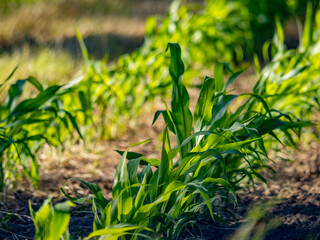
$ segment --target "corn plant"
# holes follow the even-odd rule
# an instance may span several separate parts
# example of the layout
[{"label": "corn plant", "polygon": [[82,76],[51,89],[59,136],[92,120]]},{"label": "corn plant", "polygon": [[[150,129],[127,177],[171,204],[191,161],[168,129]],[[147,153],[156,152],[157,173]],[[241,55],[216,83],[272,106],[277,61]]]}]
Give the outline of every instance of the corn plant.
[{"label": "corn plant", "polygon": [[[313,28],[312,6],[309,2],[307,9],[304,31],[301,35],[299,48],[288,50],[284,43],[284,32],[280,22],[277,19],[277,32],[272,43],[266,42],[264,46],[264,54],[265,60],[269,59],[268,49],[271,49],[272,59],[261,71],[259,65],[256,66],[259,77],[259,79],[254,87],[253,92],[260,95],[264,98],[271,109],[275,113],[278,111],[282,112],[287,119],[298,119],[306,121],[304,126],[311,125],[310,121],[315,113],[319,112],[320,108],[320,71],[319,66],[320,44],[319,31]],[[296,146],[293,136],[286,132],[285,135],[289,144]],[[261,110],[262,107],[252,103],[247,110],[256,109]],[[296,132],[297,136],[300,136],[299,127]]]},{"label": "corn plant", "polygon": [[[1,100],[0,107],[0,191],[2,192],[20,179],[21,175],[21,167],[23,171],[23,174],[29,178],[34,186],[37,187],[40,180],[39,170],[40,166],[37,160],[36,154],[42,147],[46,143],[56,147],[62,144],[68,135],[72,134],[74,128],[81,135],[74,117],[68,112],[64,110],[58,91],[63,87],[55,85],[44,89],[42,85],[36,78],[32,77],[17,81],[11,84],[10,80],[14,74],[14,70],[10,75],[0,86],[0,91],[5,98]],[[21,100],[26,82],[30,84],[34,87],[34,92],[38,91],[35,97]]]},{"label": "corn plant", "polygon": [[40,209],[35,213],[32,207],[30,202],[29,206],[34,223],[36,227],[36,231],[35,238],[37,240],[41,240],[45,239],[56,240],[62,239],[67,240],[72,239],[69,234],[68,227],[70,219],[70,207],[75,205],[69,201],[63,203],[59,203],[53,206],[50,198],[43,203]]},{"label": "corn plant", "polygon": [[[107,65],[107,61],[92,61],[85,47],[82,37],[77,34],[86,64],[86,72],[81,81],[74,85],[74,95],[64,96],[67,110],[76,114],[79,122],[83,127],[87,137],[113,138],[125,131],[128,121],[141,112],[142,105],[147,101],[151,101],[155,96],[168,94],[171,84],[171,80],[166,68],[168,60],[162,53],[165,49],[167,42],[178,42],[187,47],[183,51],[185,62],[188,69],[184,77],[186,85],[200,70],[210,66],[213,61],[229,62],[233,66],[237,63],[242,66],[245,57],[251,58],[255,49],[260,49],[261,42],[267,40],[265,36],[257,42],[264,33],[268,32],[268,36],[274,32],[273,26],[274,16],[279,15],[279,19],[284,20],[288,14],[288,4],[278,0],[266,1],[260,1],[257,5],[255,0],[239,1],[209,0],[203,5],[181,5],[179,1],[174,1],[171,6],[167,15],[161,19],[154,17],[149,18],[146,24],[145,42],[142,47],[129,54],[122,55],[114,65]],[[268,10],[270,6],[279,6],[272,11]],[[263,33],[258,29],[264,29]],[[266,19],[265,23],[261,18]]]},{"label": "corn plant", "polygon": [[[297,49],[287,50],[284,41],[284,35],[280,22],[277,22],[277,35],[275,35],[271,51],[273,53],[272,60],[261,72],[261,76],[253,91],[260,94],[266,98],[270,106],[274,107],[281,111],[286,111],[305,119],[310,119],[311,108],[316,108],[320,106],[318,104],[320,95],[319,70],[318,56],[320,52],[319,43],[319,32],[313,33],[312,7],[309,3],[306,15],[306,20],[303,34],[301,34],[300,43]],[[269,45],[267,42],[265,48]],[[265,53],[266,59],[267,54]]]},{"label": "corn plant", "polygon": [[[237,12],[239,4],[229,6],[226,1],[210,2],[203,12],[198,10],[194,15],[186,6],[180,6],[179,1],[174,1],[171,6],[167,17],[162,20],[162,24],[157,28],[157,21],[155,17],[149,19],[146,24],[146,37],[145,44],[131,54],[120,56],[116,64],[108,67],[105,61],[92,61],[87,51],[81,35],[77,34],[87,68],[85,76],[73,87],[75,94],[71,96],[66,95],[64,100],[67,104],[67,111],[76,112],[79,123],[87,130],[85,135],[102,138],[114,138],[125,129],[128,120],[140,113],[142,104],[151,100],[156,96],[167,94],[171,81],[165,66],[169,65],[168,60],[162,53],[165,48],[165,43],[171,41],[178,41],[189,47],[184,52],[184,59],[187,59],[188,67],[191,62],[203,64],[219,58],[224,61],[233,62],[233,55],[237,54],[239,62],[244,54],[242,47],[249,39],[248,33],[244,38],[238,37],[245,32],[246,25],[239,24],[241,17]],[[198,70],[190,70],[185,75],[185,81],[189,82]],[[192,36],[190,41],[184,36]],[[223,30],[219,29],[219,25],[223,25]],[[230,39],[225,42],[221,39]],[[92,114],[97,110],[98,114]],[[91,126],[95,126],[94,131]],[[226,43],[221,45],[222,41]]]},{"label": "corn plant", "polygon": [[[125,239],[150,238],[158,238],[163,237],[176,238],[184,227],[192,223],[196,214],[209,215],[214,221],[224,221],[217,213],[215,204],[230,201],[236,202],[236,191],[242,188],[253,185],[256,179],[267,183],[260,170],[266,168],[272,169],[268,166],[267,148],[265,149],[263,138],[280,126],[269,123],[274,121],[281,122],[281,130],[289,130],[292,123],[284,118],[273,117],[266,103],[262,97],[256,94],[245,94],[248,98],[245,104],[232,112],[229,107],[233,101],[240,96],[228,94],[227,88],[241,72],[234,73],[225,83],[223,77],[223,65],[216,64],[214,78],[207,77],[202,88],[193,117],[189,107],[189,96],[187,90],[182,81],[184,70],[184,65],[181,59],[181,50],[179,44],[167,44],[171,54],[171,60],[169,71],[173,83],[172,91],[171,110],[158,111],[155,115],[154,122],[162,114],[166,124],[163,134],[161,159],[150,159],[138,153],[130,152],[129,148],[124,152],[118,151],[122,156],[116,172],[112,190],[112,202],[106,199],[97,185],[76,178],[91,191],[94,196],[84,197],[75,197],[68,194],[62,186],[61,191],[69,200],[80,204],[86,201],[91,202],[95,216],[93,225],[95,229],[87,238],[108,239],[117,239],[125,235]],[[250,104],[252,98],[264,104],[265,112],[243,112],[245,105]],[[170,131],[176,138],[177,145],[172,148],[170,137]],[[131,147],[148,142],[148,140],[129,146]]]}]

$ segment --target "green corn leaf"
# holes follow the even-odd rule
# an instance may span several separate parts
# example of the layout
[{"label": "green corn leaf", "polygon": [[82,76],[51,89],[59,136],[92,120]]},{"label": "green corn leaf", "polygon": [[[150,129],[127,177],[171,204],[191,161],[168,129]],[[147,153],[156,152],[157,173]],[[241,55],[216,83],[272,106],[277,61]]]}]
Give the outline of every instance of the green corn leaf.
[{"label": "green corn leaf", "polygon": [[165,189],[164,193],[157,198],[156,200],[151,203],[145,205],[138,209],[138,210],[135,215],[134,220],[135,218],[139,219],[143,216],[144,217],[151,212],[151,209],[161,203],[167,201],[170,197],[172,193],[183,189],[187,186],[183,183],[178,181],[172,181],[174,182],[170,182],[168,186]]},{"label": "green corn leaf", "polygon": [[199,191],[201,195],[201,196],[206,203],[207,206],[209,210],[211,216],[213,220],[215,220],[215,216],[214,216],[211,202],[208,194],[207,191],[202,190],[204,189],[198,188],[197,187],[197,191]]},{"label": "green corn leaf", "polygon": [[15,83],[11,85],[8,91],[8,94],[5,100],[4,106],[12,111],[15,106],[16,106],[16,102],[19,98],[21,95],[23,91],[23,88],[26,82],[29,82],[34,86],[41,92],[43,91],[43,88],[41,84],[36,78],[32,77],[29,77],[23,80],[19,80]]},{"label": "green corn leaf", "polygon": [[229,78],[225,85],[224,86],[223,91],[226,91],[227,87],[231,85],[239,75],[240,75],[248,69],[249,68],[245,68],[241,70],[232,74]]},{"label": "green corn leaf", "polygon": [[254,54],[254,65],[256,72],[258,76],[261,74],[261,68],[258,56],[256,55],[258,54]]},{"label": "green corn leaf", "polygon": [[[131,147],[146,143],[152,140],[150,138],[149,140],[143,141],[138,143],[132,144],[122,156],[119,164],[117,168],[113,185],[112,192],[113,199],[117,198],[119,195],[118,208],[117,206],[118,212],[118,219],[122,219],[132,211],[133,203],[133,197],[131,189],[129,188],[130,184],[130,177],[128,171],[126,162],[127,154],[128,151]],[[128,189],[123,193],[120,197],[120,191],[121,193],[122,189]]]},{"label": "green corn leaf", "polygon": [[169,72],[173,80],[178,87],[179,84],[179,80],[181,80],[181,78],[184,72],[184,65],[181,58],[181,49],[178,43],[168,43],[167,48],[167,50],[170,49],[171,56],[171,60],[169,70]]},{"label": "green corn leaf", "polygon": [[[182,76],[184,72],[184,65],[181,58],[181,47],[177,44],[169,43],[167,49],[170,49],[171,59],[169,70],[169,72],[173,81],[172,98],[171,102],[172,116],[174,123],[176,126],[176,132],[177,140],[179,144],[187,138],[191,132],[192,124],[192,115],[189,109],[189,95],[182,81]],[[188,148],[186,147],[181,150],[181,158],[188,152]]]},{"label": "green corn leaf", "polygon": [[52,239],[60,239],[62,235],[69,235],[68,232],[68,227],[70,219],[70,207],[76,206],[72,203],[68,201],[65,202],[56,204],[55,204],[53,208],[54,208],[53,221],[52,219],[51,231],[54,236]]},{"label": "green corn leaf", "polygon": [[13,122],[2,127],[2,129],[11,128],[16,126],[29,125],[40,123],[48,122],[51,119],[47,118],[49,119],[25,119],[17,120]]},{"label": "green corn leaf", "polygon": [[203,130],[204,126],[208,126],[211,122],[212,116],[212,108],[215,103],[215,84],[214,79],[207,77],[206,77],[199,96],[196,106],[194,114],[194,131],[197,132]]},{"label": "green corn leaf", "polygon": [[[126,156],[128,160],[137,159],[143,157],[143,155],[139,153],[133,152],[128,151],[127,154],[127,156]],[[116,150],[115,151],[122,156],[125,152],[126,151]]]},{"label": "green corn leaf", "polygon": [[51,99],[61,87],[62,86],[55,86],[57,85],[50,87],[38,94],[38,96],[32,99],[28,99],[23,101],[16,106],[12,111],[10,114],[10,117],[13,117],[25,114],[36,110],[40,107],[44,105],[47,101]]},{"label": "green corn leaf", "polygon": [[138,179],[137,174],[140,162],[140,161],[139,157],[138,159],[133,159],[127,163],[128,174],[129,174],[130,185],[132,185],[138,182]]},{"label": "green corn leaf", "polygon": [[157,182],[158,189],[157,192],[161,192],[162,187],[160,187],[163,183],[167,183],[168,182],[168,178],[173,167],[172,159],[169,159],[168,154],[168,153],[170,150],[170,145],[168,133],[168,129],[166,127],[163,133],[163,143],[161,155],[161,160],[159,168],[159,172]]},{"label": "green corn leaf", "polygon": [[[0,191],[3,192],[5,185],[5,169],[3,165],[3,161],[0,161]],[[0,153],[2,153],[3,150],[1,150],[2,148],[6,148],[8,146],[2,143],[0,143]]]},{"label": "green corn leaf", "polygon": [[35,239],[38,240],[47,239],[54,240],[58,240],[62,238],[65,239],[65,237],[69,235],[68,232],[68,227],[70,219],[70,208],[75,205],[68,201],[61,203],[59,203],[54,206],[53,207],[51,203],[51,199],[47,199],[43,204],[41,208],[36,212],[34,212],[31,206],[31,203],[29,202],[30,211],[35,224],[36,232]]},{"label": "green corn leaf", "polygon": [[226,144],[219,146],[218,146],[214,149],[219,152],[222,152],[234,149],[239,149],[244,147],[249,144],[253,142],[255,142],[263,138],[261,138],[260,136],[260,138],[256,138],[243,141],[232,143]]},{"label": "green corn leaf", "polygon": [[151,185],[149,184],[145,184],[145,185],[141,183],[135,183],[133,184],[132,184],[129,186],[121,190],[121,192],[120,192],[118,197],[125,193],[128,189],[132,189],[142,187],[148,187]]},{"label": "green corn leaf", "polygon": [[167,109],[168,110],[157,111],[154,117],[152,124],[154,124],[160,115],[162,114],[163,117],[167,126],[168,126],[169,130],[175,134],[176,134],[175,126],[174,125],[173,121],[171,117],[172,113]]},{"label": "green corn leaf", "polygon": [[88,111],[90,109],[90,105],[84,92],[85,91],[79,91],[78,94],[82,109],[85,111]]},{"label": "green corn leaf", "polygon": [[238,95],[224,95],[220,97],[217,103],[213,106],[212,110],[212,114],[213,118],[212,117],[210,128],[219,120],[223,117],[226,112],[227,109],[232,102],[232,101],[238,97]]},{"label": "green corn leaf", "polygon": [[230,64],[230,63],[225,62],[221,62],[222,66],[223,64],[224,69],[228,71],[229,73],[233,74],[234,73]]},{"label": "green corn leaf", "polygon": [[147,37],[151,37],[154,36],[155,33],[157,28],[157,21],[156,17],[152,16],[151,18],[150,16],[147,20],[145,28],[145,33]]},{"label": "green corn leaf", "polygon": [[[146,186],[148,175],[148,169],[144,175],[142,183],[142,185],[139,190],[137,196],[135,200],[134,207],[135,205],[135,209],[139,209],[142,206],[147,194],[145,184]],[[150,172],[151,170],[151,169],[148,165],[149,169]]]},{"label": "green corn leaf", "polygon": [[82,204],[90,199],[89,197],[82,197],[84,198],[77,197],[73,197],[71,196],[66,192],[65,191],[63,188],[60,188],[61,193],[68,199],[73,202],[78,204]]},{"label": "green corn leaf", "polygon": [[45,136],[41,135],[31,135],[33,136],[24,137],[21,139],[14,140],[14,142],[11,138],[12,142],[17,143],[23,143],[27,141],[32,141],[43,140],[50,144],[50,142]]},{"label": "green corn leaf", "polygon": [[272,116],[271,112],[267,103],[264,99],[263,97],[258,94],[254,93],[243,93],[245,94],[240,94],[240,96],[251,96],[255,98],[260,102],[261,102],[263,106],[267,112],[270,118],[272,118]]},{"label": "green corn leaf", "polygon": [[308,49],[312,42],[313,28],[312,24],[313,26],[312,8],[312,3],[309,1],[308,1],[306,13],[305,25],[303,34],[302,39],[303,45],[305,49]]},{"label": "green corn leaf", "polygon": [[265,62],[269,62],[270,61],[269,54],[269,50],[271,43],[270,41],[267,41],[263,44],[262,51],[263,58]]},{"label": "green corn leaf", "polygon": [[74,118],[70,112],[63,110],[65,112],[69,119],[72,124],[72,125],[79,135],[81,139],[84,139],[81,133],[75,118]]},{"label": "green corn leaf", "polygon": [[25,80],[30,83],[41,92],[43,91],[43,87],[41,83],[40,83],[38,79],[32,76],[29,77],[25,79]]},{"label": "green corn leaf", "polygon": [[153,119],[152,124],[152,125],[156,122],[158,118],[164,111],[156,111],[156,112]]},{"label": "green corn leaf", "polygon": [[253,171],[253,175],[255,176],[260,180],[267,185],[268,185],[267,181],[262,175],[255,171]]},{"label": "green corn leaf", "polygon": [[18,67],[17,65],[14,69],[5,80],[1,85],[0,83],[0,94],[3,90],[2,88],[1,90],[2,86],[3,86],[10,80],[18,68]]},{"label": "green corn leaf", "polygon": [[95,184],[87,182],[77,178],[71,178],[71,180],[76,180],[80,182],[86,186],[94,195],[99,203],[101,207],[101,208],[105,208],[107,206],[108,202],[104,197],[99,186]]},{"label": "green corn leaf", "polygon": [[9,108],[7,109],[13,110],[16,104],[15,104],[18,99],[21,95],[22,94],[24,85],[27,82],[24,80],[19,80],[15,82],[17,83],[11,85],[8,91],[8,94],[6,98],[4,103],[4,107]]},{"label": "green corn leaf", "polygon": [[129,188],[126,192],[126,193],[119,196],[122,189],[127,188],[130,186],[130,181],[126,163],[126,156],[127,152],[125,152],[121,158],[120,162],[117,168],[115,177],[112,189],[112,195],[113,199],[117,198],[119,195],[118,210],[118,218],[121,219],[123,215],[127,215],[132,209],[133,200],[132,198],[131,191]]},{"label": "green corn leaf", "polygon": [[[39,169],[40,171],[40,166],[37,162],[36,158],[35,157],[31,152],[31,150],[29,150],[29,154],[31,157],[30,174],[30,178],[34,187],[37,189],[39,186],[40,180],[40,176]],[[27,147],[27,144],[24,144],[25,148]]]},{"label": "green corn leaf", "polygon": [[[115,235],[118,237],[114,239],[119,239],[117,238],[120,236],[126,235],[130,235],[134,234],[127,231],[132,231],[137,230],[142,231],[144,230],[152,232],[152,230],[146,227],[132,224],[119,223],[108,227],[107,228],[98,230],[91,233],[88,237],[88,239],[98,236],[103,236],[105,235],[109,237],[108,235]],[[108,239],[112,239],[114,238],[105,238]]]},{"label": "green corn leaf", "polygon": [[279,18],[279,16],[276,16],[275,20],[277,33],[278,36],[281,44],[283,45],[284,43],[284,32],[281,22]]},{"label": "green corn leaf", "polygon": [[216,64],[215,62],[214,68],[214,72],[215,88],[216,92],[221,92],[223,90],[225,83],[224,85],[223,70],[223,64],[217,62]]},{"label": "green corn leaf", "polygon": [[85,43],[81,34],[79,30],[77,30],[76,33],[77,38],[80,46],[83,57],[86,63],[88,64],[90,60],[90,56],[87,50]]},{"label": "green corn leaf", "polygon": [[226,189],[230,190],[233,196],[235,201],[237,201],[237,199],[234,188],[232,186],[229,182],[224,179],[220,178],[211,178],[209,177],[202,181],[202,184],[209,183],[214,183],[219,184],[226,188]]},{"label": "green corn leaf", "polygon": [[[200,164],[201,161],[206,158],[215,154],[219,154],[219,152],[214,149],[208,149],[202,152],[191,152],[183,159],[182,159],[181,163],[177,169],[175,169],[174,174],[176,176],[181,176],[185,174],[190,168],[193,164]],[[197,167],[196,165],[195,168]]]},{"label": "green corn leaf", "polygon": [[[151,158],[149,159],[142,155],[142,154],[134,152],[127,152],[127,159],[129,160],[133,160],[138,159],[140,160],[139,164],[142,165],[146,165],[150,164],[152,166],[159,167],[160,165],[160,160],[158,159]],[[126,151],[124,151],[117,150],[115,151],[121,155]]]},{"label": "green corn leaf", "polygon": [[[29,202],[29,206],[36,230],[35,239],[45,239],[49,237],[50,237],[51,233],[50,229],[52,221],[52,214],[51,209],[49,203],[50,200],[46,200],[38,211],[39,212],[34,212],[33,208],[32,210],[31,202]],[[58,239],[62,236],[57,236],[59,237],[55,239]]]},{"label": "green corn leaf", "polygon": [[170,154],[173,154],[176,150],[177,149],[185,146],[194,138],[198,136],[205,136],[213,134],[220,136],[222,136],[221,134],[216,132],[210,131],[199,131],[201,132],[196,132],[192,134],[185,140],[180,144],[182,145],[176,146],[172,149],[172,150]]},{"label": "green corn leaf", "polygon": [[282,121],[277,118],[273,118],[271,119],[267,119],[261,122],[261,123],[257,128],[258,132],[259,130],[260,135],[265,135],[263,134],[269,133],[275,129],[278,128],[284,124]]},{"label": "green corn leaf", "polygon": [[293,69],[289,72],[282,76],[279,80],[280,84],[283,81],[293,78],[297,76],[301,73],[303,73],[307,68],[308,70],[309,66],[301,66],[303,67],[298,67]]}]

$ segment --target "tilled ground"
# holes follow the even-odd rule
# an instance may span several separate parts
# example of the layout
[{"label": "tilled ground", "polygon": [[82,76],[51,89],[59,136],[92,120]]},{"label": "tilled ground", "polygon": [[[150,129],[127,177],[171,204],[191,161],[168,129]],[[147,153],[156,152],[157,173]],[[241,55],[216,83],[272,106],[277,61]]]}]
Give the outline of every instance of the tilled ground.
[{"label": "tilled ground", "polygon": [[[313,141],[308,147],[294,153],[294,163],[281,161],[273,165],[278,174],[269,174],[269,188],[258,186],[254,191],[240,193],[237,207],[234,210],[236,219],[229,224],[215,223],[205,220],[199,221],[200,231],[195,228],[181,234],[181,239],[229,239],[247,220],[247,214],[254,205],[267,206],[270,201],[272,206],[264,217],[255,223],[253,229],[254,234],[260,229],[265,230],[273,223],[277,223],[275,228],[267,232],[266,239],[320,239],[320,177],[320,145]],[[95,172],[90,170],[94,161],[102,161],[89,155],[72,161],[67,157],[61,161],[60,169],[52,167],[44,176],[39,190],[27,193],[20,190],[9,196],[5,202],[1,202],[1,208],[0,239],[33,239],[34,233],[33,223],[29,213],[28,200],[36,210],[38,208],[49,193],[57,197],[59,187],[63,184],[64,180],[72,176],[81,178],[98,184],[109,197],[112,184],[112,179],[116,166],[116,162],[103,163]],[[70,225],[70,232],[75,236],[85,236],[92,231],[93,215],[89,206],[79,206],[73,209]],[[80,193],[86,194],[79,184],[75,183],[70,186]],[[155,147],[151,145],[140,149],[148,155],[148,151]],[[75,174],[74,170],[84,169]]]}]

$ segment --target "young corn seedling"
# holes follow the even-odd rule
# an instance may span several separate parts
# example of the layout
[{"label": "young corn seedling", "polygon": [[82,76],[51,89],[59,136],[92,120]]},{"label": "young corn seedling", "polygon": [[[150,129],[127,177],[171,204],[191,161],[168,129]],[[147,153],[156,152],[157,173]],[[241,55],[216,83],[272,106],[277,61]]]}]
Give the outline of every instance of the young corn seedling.
[{"label": "young corn seedling", "polygon": [[[192,223],[192,219],[199,213],[205,217],[207,213],[214,221],[224,221],[216,212],[215,204],[219,202],[232,201],[236,202],[236,191],[250,184],[254,184],[254,178],[266,182],[260,172],[262,168],[269,168],[268,163],[267,151],[264,146],[263,137],[271,133],[278,125],[267,124],[274,118],[263,98],[256,94],[243,94],[250,99],[235,111],[231,111],[229,107],[233,100],[240,96],[227,94],[226,89],[240,73],[234,73],[225,84],[223,77],[223,65],[216,64],[214,78],[206,78],[201,91],[193,117],[189,107],[189,95],[182,81],[184,66],[181,57],[180,45],[171,43],[167,45],[171,55],[169,71],[173,82],[171,108],[156,113],[154,121],[162,114],[166,124],[163,134],[161,159],[150,159],[138,153],[126,151],[121,153],[122,157],[117,169],[112,190],[112,202],[105,199],[100,189],[97,185],[77,179],[91,191],[93,196],[81,198],[69,196],[62,187],[61,192],[69,199],[76,203],[91,202],[95,216],[94,221],[94,231],[87,238],[95,237],[99,239],[116,239],[120,238],[133,239],[150,237],[155,238],[165,237],[170,238],[176,238],[185,226]],[[258,112],[244,112],[245,106],[250,103],[254,98],[263,104],[266,113]],[[176,136],[177,146],[171,147],[170,132]],[[282,123],[282,129],[290,129],[288,122],[276,119]],[[145,141],[131,146],[145,143]]]},{"label": "young corn seedling", "polygon": [[[10,80],[14,73],[14,70],[11,75],[0,85],[0,91],[4,97],[0,103],[0,192],[2,192],[17,182],[20,178],[21,172],[18,168],[22,167],[24,175],[28,177],[36,188],[40,180],[39,169],[40,167],[36,157],[37,153],[45,143],[56,147],[62,144],[66,137],[71,134],[75,128],[81,137],[80,132],[73,116],[63,108],[63,102],[59,97],[58,92],[62,86],[52,86],[45,89],[37,79],[33,77],[17,81],[14,83],[10,84]],[[20,101],[26,83],[31,84],[38,92],[34,98],[28,98]]]},{"label": "young corn seedling", "polygon": [[[310,120],[313,113],[319,109],[320,86],[319,62],[318,57],[320,53],[319,42],[319,32],[312,27],[313,22],[312,13],[312,5],[308,4],[306,15],[306,20],[304,30],[300,38],[300,44],[297,49],[287,49],[284,43],[284,38],[283,29],[279,21],[277,24],[277,33],[271,46],[272,60],[262,71],[259,80],[254,88],[254,92],[259,94],[265,98],[269,106],[276,109],[305,120]],[[270,43],[265,44],[265,51],[269,48]],[[268,57],[266,52],[264,57]]]},{"label": "young corn seedling", "polygon": [[[312,5],[309,3],[307,8],[305,26],[300,38],[300,46],[296,49],[287,49],[284,43],[284,32],[279,20],[276,21],[277,33],[274,37],[273,43],[266,42],[264,46],[264,57],[267,62],[269,55],[268,51],[271,49],[272,59],[260,73],[260,66],[257,67],[259,79],[254,87],[253,92],[263,97],[273,113],[279,117],[286,118],[290,121],[293,119],[300,119],[305,121],[298,124],[292,122],[291,126],[297,136],[300,137],[301,127],[313,125],[310,121],[312,120],[312,116],[320,110],[320,70],[319,65],[320,45],[320,41],[318,28],[313,28]],[[283,130],[284,134],[276,136],[288,145],[296,146],[296,141],[293,135]],[[253,109],[261,111],[264,106],[252,103],[247,107],[246,111],[252,111]],[[273,122],[279,126],[280,122]],[[320,15],[319,11],[316,15]]]},{"label": "young corn seedling", "polygon": [[29,206],[31,213],[36,229],[35,240],[42,240],[46,239],[51,240],[57,240],[61,239],[66,240],[70,240],[72,239],[69,233],[68,228],[69,223],[70,219],[70,207],[73,207],[75,205],[69,201],[63,203],[59,203],[53,206],[49,197],[43,204],[40,209],[35,213],[31,205]]}]

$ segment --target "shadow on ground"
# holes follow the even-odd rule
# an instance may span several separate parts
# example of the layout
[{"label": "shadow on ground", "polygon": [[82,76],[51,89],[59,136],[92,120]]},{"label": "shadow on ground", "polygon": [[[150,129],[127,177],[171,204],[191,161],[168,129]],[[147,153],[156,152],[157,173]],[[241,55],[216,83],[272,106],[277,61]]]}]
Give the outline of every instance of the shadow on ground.
[{"label": "shadow on ground", "polygon": [[[110,60],[114,60],[121,55],[127,53],[131,52],[142,45],[145,39],[141,36],[131,37],[119,35],[112,33],[106,33],[108,34],[95,35],[91,35],[84,37],[84,41],[91,57],[98,60],[102,59],[106,56],[108,56]],[[57,49],[65,51],[69,53],[73,57],[81,60],[82,56],[78,40],[75,35],[74,37],[65,38],[62,41],[56,42],[39,43],[33,38],[27,37],[22,41],[14,45],[4,46],[0,46],[0,52],[13,53],[13,52],[23,48],[25,45],[29,46],[31,51],[34,50],[40,49],[45,47],[53,49]]]}]

